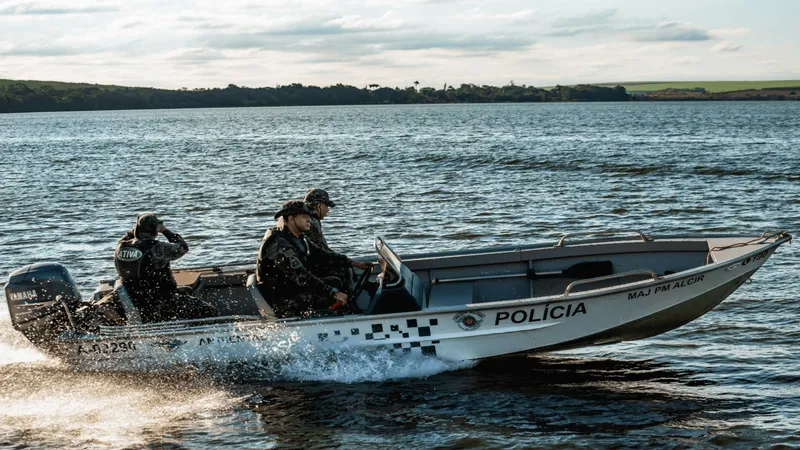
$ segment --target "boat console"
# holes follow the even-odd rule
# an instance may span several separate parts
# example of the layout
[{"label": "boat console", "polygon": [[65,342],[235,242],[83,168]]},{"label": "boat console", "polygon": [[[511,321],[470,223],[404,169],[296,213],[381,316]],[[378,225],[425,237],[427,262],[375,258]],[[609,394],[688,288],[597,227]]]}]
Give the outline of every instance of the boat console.
[{"label": "boat console", "polygon": [[375,248],[379,255],[383,271],[379,276],[380,286],[366,311],[366,315],[420,311],[427,305],[427,300],[430,290],[428,284],[415,274],[404,264],[400,258],[379,235],[375,240]]}]

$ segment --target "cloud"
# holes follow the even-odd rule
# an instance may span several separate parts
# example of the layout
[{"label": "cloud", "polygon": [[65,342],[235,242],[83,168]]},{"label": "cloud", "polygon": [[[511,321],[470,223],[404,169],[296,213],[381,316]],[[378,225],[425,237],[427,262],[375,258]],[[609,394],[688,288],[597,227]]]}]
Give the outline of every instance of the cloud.
[{"label": "cloud", "polygon": [[612,31],[614,30],[608,26],[602,25],[604,26],[594,26],[575,28],[563,28],[548,32],[544,34],[545,36],[556,37],[571,37],[576,36],[581,34],[594,33],[598,33]]},{"label": "cloud", "polygon": [[530,9],[528,10],[522,10],[511,13],[495,15],[493,18],[499,20],[507,20],[514,23],[524,23],[531,22],[535,18],[536,14],[536,10]]},{"label": "cloud", "polygon": [[285,50],[305,46],[329,37],[338,35],[361,34],[370,31],[378,31],[343,27],[344,21],[340,23],[335,22],[336,18],[324,18],[316,20],[301,20],[285,17],[266,24],[253,31],[219,31],[212,29],[199,35],[196,43],[200,47],[231,49],[270,48],[278,50]]},{"label": "cloud", "polygon": [[726,29],[713,29],[708,31],[710,35],[716,38],[726,38],[733,37],[746,36],[751,34],[751,30],[747,28],[728,28]]},{"label": "cloud", "polygon": [[[730,17],[728,21],[679,8],[668,11],[642,6],[595,2],[583,7],[567,2],[521,2],[496,4],[485,0],[416,1],[402,0],[324,0],[323,6],[312,0],[202,0],[173,2],[105,0],[0,0],[0,53],[0,69],[14,78],[52,73],[91,80],[181,86],[288,83],[293,81],[326,85],[340,81],[357,85],[360,80],[391,84],[417,79],[431,85],[449,82],[537,82],[609,81],[613,79],[683,77],[702,75],[768,73],[767,69],[751,67],[756,59],[782,60],[782,66],[768,69],[771,74],[798,68],[797,47],[759,28],[749,17]],[[775,11],[774,24],[790,18]],[[684,21],[657,23],[659,19]]]},{"label": "cloud", "polygon": [[[407,0],[406,3],[414,5],[435,4],[439,4],[460,3],[466,0]],[[396,2],[390,1],[389,4],[396,4]]]},{"label": "cloud", "polygon": [[145,24],[145,20],[138,18],[124,18],[122,19],[117,19],[111,23],[111,28],[121,30],[133,29]]},{"label": "cloud", "polygon": [[616,15],[617,9],[612,8],[601,11],[587,13],[582,15],[560,18],[553,21],[552,26],[556,28],[575,28],[590,27],[600,25],[605,25],[611,22],[612,18]]},{"label": "cloud", "polygon": [[602,11],[592,12],[583,15],[559,18],[552,22],[553,30],[543,34],[546,36],[555,37],[572,37],[584,34],[595,34],[621,31],[614,24],[617,13],[617,9],[607,9]]},{"label": "cloud", "polygon": [[478,8],[474,8],[463,13],[461,13],[455,16],[455,19],[475,21],[487,21],[487,20],[508,22],[516,24],[521,24],[533,22],[536,16],[536,10],[531,9],[516,11],[517,12],[498,14],[490,14],[483,12]]},{"label": "cloud", "polygon": [[731,41],[724,41],[712,47],[711,51],[716,52],[734,52],[739,51],[743,46],[736,44]]},{"label": "cloud", "polygon": [[780,61],[772,59],[767,59],[763,60],[756,61],[757,66],[767,65],[771,65],[775,66],[780,65]]},{"label": "cloud", "polygon": [[386,51],[412,51],[433,49],[460,50],[465,52],[486,51],[508,51],[520,49],[533,43],[533,39],[526,35],[506,33],[469,34],[428,31],[399,19],[390,12],[382,16],[367,18],[355,15],[310,19],[300,21],[284,19],[279,23],[269,24],[255,32],[210,32],[198,34],[191,46],[195,47],[217,49],[265,49],[295,53],[313,54],[317,60],[339,56],[349,60]]},{"label": "cloud", "polygon": [[268,21],[258,21],[259,17],[246,16],[232,17],[226,17],[215,14],[196,12],[182,12],[174,17],[174,23],[178,28],[190,30],[212,30],[237,29],[241,32],[247,31],[256,26],[264,27],[265,26],[274,26],[279,22],[275,19]]},{"label": "cloud", "polygon": [[679,57],[674,59],[674,63],[677,64],[689,65],[696,64],[702,61],[701,58],[694,56],[687,56],[683,57]]},{"label": "cloud", "polygon": [[[574,37],[582,34],[629,35],[631,40],[647,42],[692,41],[701,41],[714,39],[710,32],[685,21],[666,21],[653,25],[643,25],[622,21],[617,18],[617,9],[607,9],[602,11],[588,13],[583,15],[556,19],[552,24],[553,30],[544,33],[545,36],[556,37]],[[743,33],[746,29],[719,29],[719,33]]]},{"label": "cloud", "polygon": [[665,41],[663,42],[656,42],[648,43],[643,45],[635,43],[633,48],[629,48],[625,51],[629,54],[636,55],[639,57],[646,55],[654,55],[678,52],[685,55],[686,50],[691,47],[691,42],[681,41]]},{"label": "cloud", "polygon": [[11,2],[0,5],[0,15],[54,15],[77,14],[89,14],[120,11],[118,7],[112,5],[102,4],[83,6],[66,6],[46,3],[34,2]]},{"label": "cloud", "polygon": [[214,61],[231,59],[232,58],[219,51],[200,48],[189,48],[171,52],[166,57],[171,60],[184,64],[202,64]]},{"label": "cloud", "polygon": [[48,45],[36,44],[31,45],[13,45],[9,48],[7,47],[5,51],[0,51],[0,55],[9,56],[37,56],[42,57],[67,56],[76,55],[89,52],[75,48],[66,46],[47,44]]},{"label": "cloud", "polygon": [[633,37],[634,41],[703,41],[713,39],[708,31],[699,28],[690,23],[679,21],[660,22],[655,28],[641,30],[635,33]]},{"label": "cloud", "polygon": [[406,22],[399,18],[390,11],[380,17],[374,18],[367,18],[357,15],[349,15],[329,20],[324,24],[338,26],[343,30],[366,31],[395,30],[407,26]]},{"label": "cloud", "polygon": [[529,37],[521,35],[494,35],[488,34],[463,36],[434,33],[421,34],[417,33],[400,36],[396,36],[379,44],[380,49],[393,50],[416,50],[443,49],[473,51],[514,51],[531,45],[535,42]]}]

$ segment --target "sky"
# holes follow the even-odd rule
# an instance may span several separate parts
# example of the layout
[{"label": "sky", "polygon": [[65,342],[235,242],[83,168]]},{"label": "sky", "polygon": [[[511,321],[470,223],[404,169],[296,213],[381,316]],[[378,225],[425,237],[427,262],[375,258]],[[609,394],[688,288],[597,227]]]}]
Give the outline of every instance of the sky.
[{"label": "sky", "polygon": [[0,0],[0,78],[81,82],[167,88],[225,87],[229,84],[257,87],[298,83],[325,86],[341,83],[360,87],[370,84],[393,87],[459,85],[463,83],[502,85],[510,83],[538,86],[565,84],[635,81],[766,80],[800,79],[800,0],[640,0],[572,1],[504,0],[317,0],[125,0]]}]

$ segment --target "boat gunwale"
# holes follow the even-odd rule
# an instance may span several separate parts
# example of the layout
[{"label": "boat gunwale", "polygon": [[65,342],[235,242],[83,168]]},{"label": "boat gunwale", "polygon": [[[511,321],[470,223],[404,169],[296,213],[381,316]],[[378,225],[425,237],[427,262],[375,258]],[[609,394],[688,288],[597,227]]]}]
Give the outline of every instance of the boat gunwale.
[{"label": "boat gunwale", "polygon": [[[459,250],[440,252],[412,253],[402,255],[402,261],[406,262],[411,260],[428,259],[435,257],[449,258],[453,257],[497,254],[501,253],[522,252],[529,250],[554,249],[572,248],[582,246],[601,244],[626,243],[626,242],[642,244],[656,243],[660,241],[673,241],[677,240],[688,241],[706,241],[710,239],[733,238],[747,238],[754,239],[770,237],[770,235],[751,236],[739,234],[709,234],[695,233],[671,235],[657,235],[649,233],[644,233],[649,240],[645,243],[637,236],[609,237],[603,238],[584,239],[569,241],[561,246],[543,242],[532,244],[503,246],[469,250]],[[782,233],[791,236],[784,230],[775,230],[772,235],[778,236]]]},{"label": "boat gunwale", "polygon": [[[750,236],[739,234],[710,234],[694,233],[670,235],[657,235],[649,233],[643,233],[651,240],[644,242],[637,236],[627,236],[572,240],[558,247],[553,244],[543,242],[534,244],[495,246],[469,250],[464,249],[440,252],[434,252],[399,254],[403,263],[430,259],[435,257],[445,259],[463,256],[491,255],[509,253],[520,253],[531,250],[554,249],[562,249],[601,244],[626,243],[643,244],[680,240],[689,241],[705,241],[709,239],[732,238],[746,238],[755,239],[767,237],[766,232],[759,236]],[[232,262],[216,265],[179,267],[173,268],[173,272],[211,272],[221,274],[240,272],[254,272],[254,262]],[[374,259],[374,253],[353,257],[358,260]],[[776,230],[771,234],[777,236],[784,233],[791,238],[790,234],[784,230]],[[100,280],[100,283],[107,282],[113,284],[117,279]]]}]

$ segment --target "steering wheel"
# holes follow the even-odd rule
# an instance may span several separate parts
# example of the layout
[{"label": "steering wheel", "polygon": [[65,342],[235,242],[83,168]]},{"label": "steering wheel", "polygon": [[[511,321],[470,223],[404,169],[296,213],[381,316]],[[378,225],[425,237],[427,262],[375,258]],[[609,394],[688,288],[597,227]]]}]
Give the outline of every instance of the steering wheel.
[{"label": "steering wheel", "polygon": [[365,269],[357,281],[354,287],[350,298],[353,302],[357,301],[358,297],[364,289],[369,278],[373,271],[373,265],[371,265],[369,269]]}]

